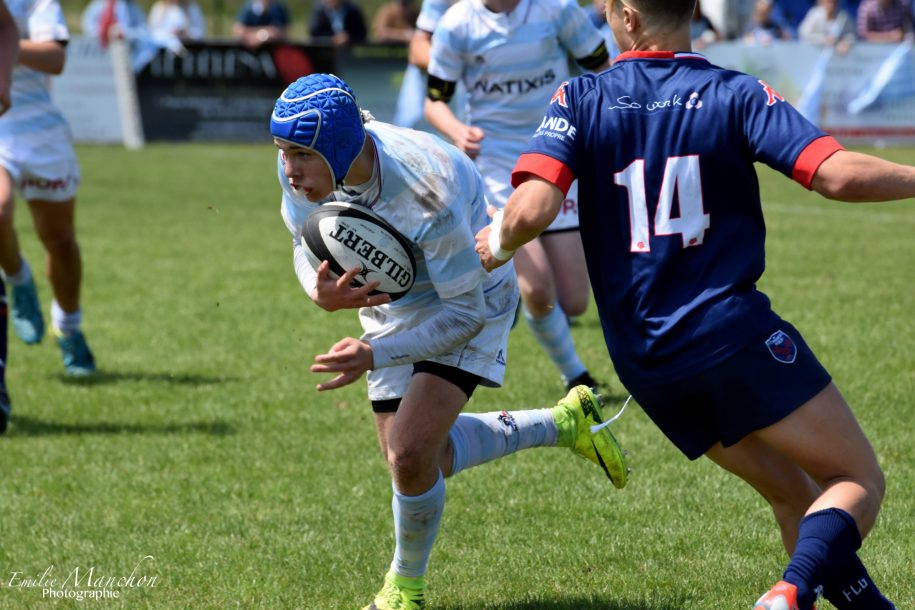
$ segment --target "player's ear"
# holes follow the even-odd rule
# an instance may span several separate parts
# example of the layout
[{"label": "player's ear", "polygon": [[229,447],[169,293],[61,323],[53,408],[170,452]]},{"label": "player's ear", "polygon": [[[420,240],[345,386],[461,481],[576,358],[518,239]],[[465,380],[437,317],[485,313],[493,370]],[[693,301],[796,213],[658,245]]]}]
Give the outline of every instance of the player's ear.
[{"label": "player's ear", "polygon": [[623,18],[623,22],[627,32],[633,32],[638,31],[641,27],[641,16],[639,12],[625,4],[622,5]]}]

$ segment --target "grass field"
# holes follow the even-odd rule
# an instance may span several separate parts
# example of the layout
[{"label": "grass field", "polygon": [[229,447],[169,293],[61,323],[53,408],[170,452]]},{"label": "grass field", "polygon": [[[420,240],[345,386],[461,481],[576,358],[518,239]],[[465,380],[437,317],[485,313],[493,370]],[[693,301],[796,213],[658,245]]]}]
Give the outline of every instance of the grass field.
[{"label": "grass field", "polygon": [[[30,348],[11,338],[8,381],[15,405],[12,426],[0,443],[0,609],[67,607],[187,609],[247,608],[318,610],[361,607],[377,589],[391,556],[390,481],[378,452],[363,382],[335,392],[317,395],[307,364],[339,337],[359,332],[354,314],[326,314],[310,304],[294,279],[288,234],[279,216],[274,154],[269,146],[150,146],[139,152],[99,147],[79,148],[84,175],[77,215],[85,265],[84,326],[101,368],[95,379],[80,383],[65,379],[53,340]],[[562,450],[531,451],[461,474],[449,483],[446,513],[430,567],[429,603],[435,610],[664,610],[745,609],[780,576],[785,560],[769,511],[752,491],[705,461],[687,462],[636,408],[631,408],[614,428],[631,453],[633,472],[629,487],[617,493],[594,467]],[[799,327],[844,391],[875,446],[889,483],[883,513],[861,553],[875,578],[901,610],[915,608],[915,458],[913,375],[915,371],[914,201],[870,207],[824,201],[766,169],[760,169],[769,228],[768,271],[761,284],[780,313]],[[470,410],[548,406],[563,393],[559,379],[522,324],[511,336],[506,387],[476,393]],[[37,581],[73,577],[128,577],[138,564],[134,586],[113,587],[121,597],[99,601],[49,600]],[[612,374],[593,307],[573,329],[583,358],[612,388],[610,399],[618,406],[626,395]],[[23,205],[16,220],[26,254],[38,270],[43,257]],[[880,155],[915,164],[915,150],[886,150]],[[46,310],[50,288],[42,276],[38,290]]]}]

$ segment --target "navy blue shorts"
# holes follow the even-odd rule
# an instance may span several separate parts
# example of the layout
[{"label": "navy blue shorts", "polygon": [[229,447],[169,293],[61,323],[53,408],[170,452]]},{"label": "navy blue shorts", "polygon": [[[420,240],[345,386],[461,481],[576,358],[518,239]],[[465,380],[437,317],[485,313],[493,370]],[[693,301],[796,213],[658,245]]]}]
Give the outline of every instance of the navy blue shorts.
[{"label": "navy blue shorts", "polygon": [[796,329],[782,320],[773,331],[726,360],[690,378],[650,389],[632,391],[633,397],[664,434],[691,460],[700,457],[719,441],[726,447],[733,445],[752,432],[778,422],[822,391],[831,382],[831,376],[819,362]]}]

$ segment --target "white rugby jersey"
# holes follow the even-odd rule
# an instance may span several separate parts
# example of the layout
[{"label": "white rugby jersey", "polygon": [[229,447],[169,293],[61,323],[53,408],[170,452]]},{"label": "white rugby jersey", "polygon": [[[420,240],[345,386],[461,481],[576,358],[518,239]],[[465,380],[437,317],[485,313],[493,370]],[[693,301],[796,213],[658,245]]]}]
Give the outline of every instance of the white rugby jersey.
[{"label": "white rugby jersey", "polygon": [[522,0],[510,13],[493,13],[484,6],[481,0],[461,0],[445,13],[434,31],[428,73],[445,81],[463,82],[468,92],[468,123],[483,128],[487,138],[507,139],[526,144],[539,124],[552,95],[560,84],[569,78],[568,53],[577,58],[587,57],[601,44],[602,38],[585,11],[573,0]]},{"label": "white rugby jersey", "polygon": [[[404,312],[420,319],[440,311],[440,299],[447,299],[466,292],[482,282],[484,292],[514,270],[512,265],[507,265],[489,274],[485,272],[474,249],[476,233],[489,223],[481,179],[471,160],[456,148],[435,135],[371,120],[365,127],[376,146],[376,181],[363,193],[355,195],[336,190],[326,201],[345,201],[366,206],[387,221],[410,242],[417,265],[414,284],[409,293],[396,301],[375,308],[391,312],[394,317],[402,319]],[[278,177],[283,190],[281,214],[293,237],[296,250],[303,249],[301,232],[308,214],[319,205],[292,190],[285,175],[282,154],[278,154]]]},{"label": "white rugby jersey", "polygon": [[434,32],[436,26],[439,21],[453,3],[453,0],[423,0],[420,12],[416,22],[416,28],[423,31],[431,33]]},{"label": "white rugby jersey", "polygon": [[[50,89],[50,77],[46,74],[18,64],[13,71],[11,90],[12,106],[0,119],[0,138],[5,148],[25,153],[33,146],[30,142],[64,138],[70,141],[69,128],[62,114],[51,102]],[[6,4],[18,27],[21,38],[36,41],[65,41],[69,39],[69,34],[61,8],[57,0],[6,0]]]}]

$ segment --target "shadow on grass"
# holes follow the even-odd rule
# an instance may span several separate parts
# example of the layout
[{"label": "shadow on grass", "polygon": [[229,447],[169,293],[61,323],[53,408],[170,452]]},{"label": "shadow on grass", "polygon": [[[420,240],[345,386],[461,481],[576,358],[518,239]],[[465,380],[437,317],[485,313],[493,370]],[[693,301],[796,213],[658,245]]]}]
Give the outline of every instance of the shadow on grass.
[{"label": "shadow on grass", "polygon": [[238,378],[227,376],[213,376],[179,373],[166,373],[127,371],[113,371],[99,370],[93,375],[82,377],[71,377],[62,373],[58,375],[60,381],[68,385],[91,386],[127,382],[150,381],[179,385],[196,386],[211,385],[234,381]]},{"label": "shadow on grass", "polygon": [[[488,610],[684,610],[688,607],[683,603],[674,601],[654,604],[650,604],[640,601],[629,601],[617,598],[603,600],[572,598],[549,601],[525,601],[491,604],[480,604],[480,608],[484,607]],[[470,606],[436,605],[441,610],[464,610]]]},{"label": "shadow on grass", "polygon": [[91,435],[120,435],[124,434],[145,435],[174,435],[203,434],[213,436],[227,436],[235,433],[234,428],[225,422],[219,421],[153,424],[144,424],[109,422],[89,423],[66,423],[52,422],[14,413],[11,422],[11,427],[7,434],[12,437],[20,436]]}]

